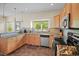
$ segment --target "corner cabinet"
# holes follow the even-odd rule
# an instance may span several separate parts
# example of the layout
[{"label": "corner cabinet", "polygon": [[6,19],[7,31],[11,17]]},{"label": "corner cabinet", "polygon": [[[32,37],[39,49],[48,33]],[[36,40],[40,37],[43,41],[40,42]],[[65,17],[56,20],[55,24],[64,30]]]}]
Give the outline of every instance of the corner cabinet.
[{"label": "corner cabinet", "polygon": [[54,39],[54,34],[51,34],[49,37],[49,47],[52,48],[52,46]]},{"label": "corner cabinet", "polygon": [[5,38],[1,37],[3,38],[0,38],[0,52],[3,52],[1,53],[5,55],[10,53],[14,51],[18,48],[25,44],[25,40],[23,39],[25,34],[20,34],[14,37],[13,35],[13,37]]},{"label": "corner cabinet", "polygon": [[54,24],[55,28],[60,28],[60,16],[58,15],[56,16],[54,16]]},{"label": "corner cabinet", "polygon": [[40,35],[39,34],[31,33],[27,33],[26,36],[26,44],[38,46],[40,46]]},{"label": "corner cabinet", "polygon": [[70,26],[72,28],[79,28],[79,3],[72,3],[71,6],[71,13]]},{"label": "corner cabinet", "polygon": [[66,3],[64,7],[65,12],[65,16],[69,14],[70,12],[71,14],[71,3]]}]

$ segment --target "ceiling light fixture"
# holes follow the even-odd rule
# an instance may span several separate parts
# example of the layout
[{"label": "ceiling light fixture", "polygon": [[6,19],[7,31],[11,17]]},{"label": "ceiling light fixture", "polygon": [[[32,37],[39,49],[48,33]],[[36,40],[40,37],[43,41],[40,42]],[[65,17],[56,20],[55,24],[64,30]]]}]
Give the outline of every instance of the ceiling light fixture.
[{"label": "ceiling light fixture", "polygon": [[50,5],[53,6],[55,4],[51,3]]},{"label": "ceiling light fixture", "polygon": [[15,22],[16,20],[16,8],[14,8],[15,12]]}]

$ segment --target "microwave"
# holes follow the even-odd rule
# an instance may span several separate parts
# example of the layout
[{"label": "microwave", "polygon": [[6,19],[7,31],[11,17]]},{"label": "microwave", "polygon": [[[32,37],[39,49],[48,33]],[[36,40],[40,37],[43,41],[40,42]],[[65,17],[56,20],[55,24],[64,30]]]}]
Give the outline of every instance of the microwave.
[{"label": "microwave", "polygon": [[70,27],[70,14],[67,15],[62,18],[62,20],[60,24],[60,28],[67,29]]}]

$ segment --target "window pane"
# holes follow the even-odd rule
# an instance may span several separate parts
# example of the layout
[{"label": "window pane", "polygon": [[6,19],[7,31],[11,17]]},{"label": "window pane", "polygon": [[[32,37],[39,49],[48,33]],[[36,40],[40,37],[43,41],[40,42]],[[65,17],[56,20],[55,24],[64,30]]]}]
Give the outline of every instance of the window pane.
[{"label": "window pane", "polygon": [[47,30],[48,28],[48,21],[43,21],[42,24],[42,28],[43,30]]},{"label": "window pane", "polygon": [[16,31],[20,31],[20,26],[21,24],[18,20],[16,23]]},{"label": "window pane", "polygon": [[14,29],[14,23],[7,23],[7,32],[13,32],[14,31],[13,27]]},{"label": "window pane", "polygon": [[48,28],[48,21],[34,21],[33,23],[33,27],[36,31],[40,30],[38,31],[44,31],[45,29],[45,32]]},{"label": "window pane", "polygon": [[38,21],[34,21],[33,26],[35,30],[40,30],[41,28],[41,23]]}]

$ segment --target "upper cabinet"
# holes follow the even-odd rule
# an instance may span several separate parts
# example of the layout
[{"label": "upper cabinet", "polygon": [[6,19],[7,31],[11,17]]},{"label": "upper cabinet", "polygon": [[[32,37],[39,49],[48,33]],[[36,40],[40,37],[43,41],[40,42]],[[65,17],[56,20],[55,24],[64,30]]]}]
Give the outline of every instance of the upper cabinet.
[{"label": "upper cabinet", "polygon": [[64,7],[65,15],[65,16],[69,14],[70,12],[71,14],[71,4],[70,3],[66,3]]},{"label": "upper cabinet", "polygon": [[[58,16],[55,16],[54,18],[55,22],[53,23],[55,23],[55,27],[58,28],[59,27],[59,23],[60,23],[60,28],[63,28],[64,28],[66,24],[67,26],[67,28],[74,29],[78,29],[79,28],[78,24],[79,26],[79,3],[67,3],[63,6],[65,7],[61,10],[60,15],[59,19],[60,17],[60,21],[58,20]],[[63,26],[64,26],[64,27],[63,27]]]},{"label": "upper cabinet", "polygon": [[71,4],[67,3],[68,4],[65,4],[63,9],[61,10],[60,15],[60,28],[64,28],[65,22],[67,26],[65,27],[68,28],[69,28],[69,23],[68,25],[69,21],[69,15],[71,12]]},{"label": "upper cabinet", "polygon": [[70,4],[72,5],[71,8],[71,13],[70,26],[72,28],[79,28],[79,4],[77,3],[72,3],[74,4]]},{"label": "upper cabinet", "polygon": [[54,24],[55,28],[59,28],[60,26],[60,16],[58,15],[56,16],[54,16]]},{"label": "upper cabinet", "polygon": [[63,24],[63,18],[65,15],[65,10],[63,9],[60,13],[60,28],[62,28]]}]

